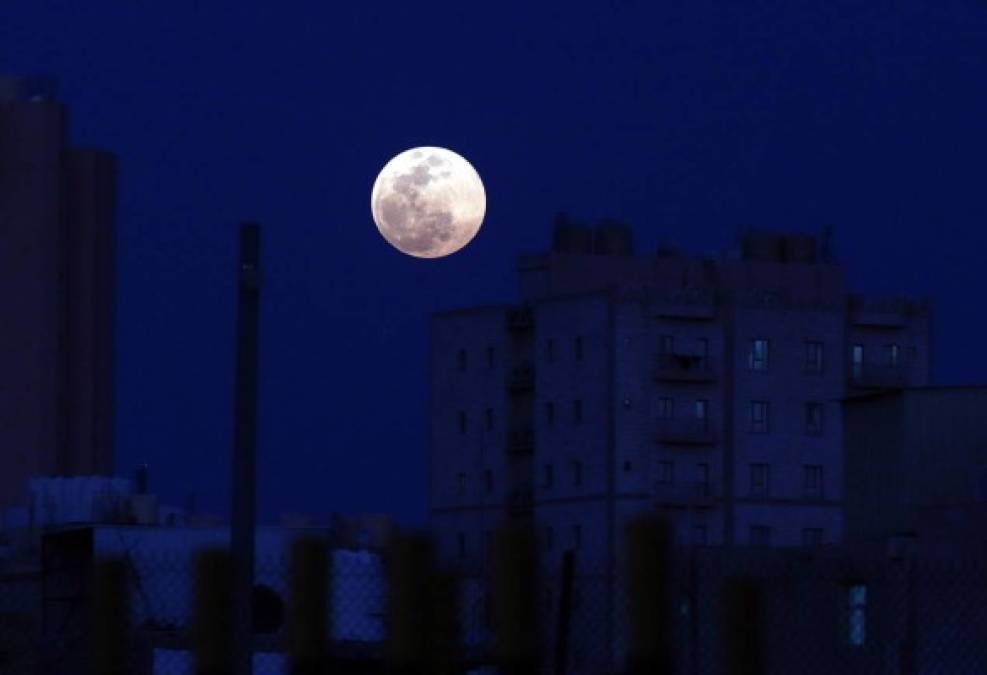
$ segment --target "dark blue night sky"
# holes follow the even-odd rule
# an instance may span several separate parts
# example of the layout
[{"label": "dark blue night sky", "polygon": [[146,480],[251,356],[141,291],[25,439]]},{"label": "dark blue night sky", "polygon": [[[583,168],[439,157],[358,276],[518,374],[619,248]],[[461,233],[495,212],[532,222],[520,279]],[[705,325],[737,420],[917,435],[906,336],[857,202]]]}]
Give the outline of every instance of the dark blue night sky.
[{"label": "dark blue night sky", "polygon": [[[141,460],[151,464],[153,488],[179,505],[193,491],[206,511],[226,512],[232,420],[236,223],[249,218],[262,222],[266,279],[263,298],[260,418],[260,515],[270,523],[282,512],[394,512],[403,523],[424,523],[427,503],[427,314],[437,309],[510,300],[515,292],[514,257],[547,246],[553,213],[563,209],[580,218],[618,217],[634,225],[639,251],[650,252],[664,239],[700,254],[730,245],[741,228],[752,225],[815,232],[830,223],[852,283],[864,291],[930,294],[938,303],[936,367],[942,383],[987,382],[987,317],[983,314],[984,264],[987,257],[987,3],[982,0],[761,1],[457,2],[149,2],[4,0],[0,13],[0,73],[54,75],[71,110],[74,142],[114,150],[120,158],[118,337],[118,471],[127,474]],[[371,221],[368,195],[377,172],[394,153],[424,144],[446,146],[465,156],[483,176],[489,200],[485,226],[467,250],[439,262],[406,258],[386,245]]]}]

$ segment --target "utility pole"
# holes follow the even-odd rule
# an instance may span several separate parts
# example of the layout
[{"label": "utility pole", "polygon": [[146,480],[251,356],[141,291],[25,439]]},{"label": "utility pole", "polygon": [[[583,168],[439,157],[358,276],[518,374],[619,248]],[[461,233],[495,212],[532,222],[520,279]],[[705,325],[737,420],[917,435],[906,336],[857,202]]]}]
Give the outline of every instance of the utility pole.
[{"label": "utility pole", "polygon": [[239,226],[240,258],[238,277],[237,335],[234,404],[234,441],[233,448],[231,550],[233,565],[233,662],[235,675],[252,675],[253,654],[252,597],[255,549],[255,492],[256,474],[255,465],[260,264],[259,224],[246,223]]}]

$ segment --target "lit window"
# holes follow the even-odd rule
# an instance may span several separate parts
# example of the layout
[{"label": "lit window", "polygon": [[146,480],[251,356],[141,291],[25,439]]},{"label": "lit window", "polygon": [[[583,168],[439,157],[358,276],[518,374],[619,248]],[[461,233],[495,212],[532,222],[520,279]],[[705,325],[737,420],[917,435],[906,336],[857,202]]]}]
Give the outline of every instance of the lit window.
[{"label": "lit window", "polygon": [[751,343],[751,350],[749,356],[749,368],[753,371],[766,371],[768,368],[769,342],[765,339],[754,339]]},{"label": "lit window", "polygon": [[866,639],[866,609],[867,587],[862,584],[850,585],[848,592],[848,641],[851,646],[863,646]]},{"label": "lit window", "polygon": [[851,354],[851,374],[854,379],[859,379],[863,376],[864,362],[864,346],[859,344],[852,345]]},{"label": "lit window", "polygon": [[695,415],[701,426],[704,430],[706,428],[708,417],[708,410],[709,406],[707,400],[697,400],[695,403]]},{"label": "lit window", "polygon": [[750,406],[751,425],[750,429],[752,433],[767,433],[769,429],[769,403],[765,401],[751,401]]}]

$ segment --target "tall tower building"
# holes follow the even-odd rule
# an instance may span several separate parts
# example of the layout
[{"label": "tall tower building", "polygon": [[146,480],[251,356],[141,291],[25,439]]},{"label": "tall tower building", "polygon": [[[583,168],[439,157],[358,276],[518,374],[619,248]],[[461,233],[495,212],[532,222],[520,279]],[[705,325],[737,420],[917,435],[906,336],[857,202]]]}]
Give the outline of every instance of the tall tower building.
[{"label": "tall tower building", "polygon": [[55,97],[51,80],[0,78],[0,315],[4,323],[0,335],[0,508],[24,502],[28,478],[38,475],[105,475],[113,472],[114,386],[114,328],[116,160],[109,152],[71,148],[67,138],[67,110]]}]

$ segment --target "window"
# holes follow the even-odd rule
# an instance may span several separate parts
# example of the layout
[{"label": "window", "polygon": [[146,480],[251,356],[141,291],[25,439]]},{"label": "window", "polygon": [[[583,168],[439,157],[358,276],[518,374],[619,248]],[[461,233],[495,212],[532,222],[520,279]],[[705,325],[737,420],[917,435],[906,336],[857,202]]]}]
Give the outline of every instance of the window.
[{"label": "window", "polygon": [[819,498],[823,496],[823,467],[820,465],[804,465],[804,489],[806,497]]},{"label": "window", "polygon": [[625,460],[623,464],[623,468],[624,472],[630,472],[632,469],[632,462],[629,460]]},{"label": "window", "polygon": [[547,362],[554,362],[554,339],[550,338],[546,340],[545,347],[545,357]]},{"label": "window", "polygon": [[757,496],[767,496],[770,491],[770,466],[765,463],[755,463],[750,465],[750,494]]},{"label": "window", "polygon": [[487,408],[485,412],[485,416],[486,430],[489,431],[493,429],[494,425],[494,412],[492,408]]},{"label": "window", "polygon": [[572,467],[573,483],[574,486],[578,486],[582,485],[582,463],[578,461],[573,461],[571,467]]},{"label": "window", "polygon": [[754,339],[751,343],[751,349],[749,357],[749,369],[753,371],[767,371],[768,367],[769,343],[767,339]]},{"label": "window", "polygon": [[457,473],[456,488],[457,494],[461,495],[465,494],[466,486],[466,473],[462,472]]},{"label": "window", "polygon": [[491,469],[486,469],[484,473],[484,479],[486,491],[489,493],[493,491],[493,473]]},{"label": "window", "polygon": [[580,361],[583,359],[583,341],[582,336],[576,336],[574,340],[574,356],[575,360]]},{"label": "window", "polygon": [[573,401],[573,424],[581,424],[583,420],[583,410],[582,401],[578,399]]},{"label": "window", "polygon": [[457,364],[458,370],[463,371],[467,370],[467,353],[465,349],[459,349],[457,356]]},{"label": "window", "polygon": [[546,426],[550,427],[554,427],[555,413],[555,408],[553,402],[545,402],[545,412]]},{"label": "window", "polygon": [[702,495],[707,495],[709,492],[709,465],[706,463],[697,463],[697,485],[699,490]]},{"label": "window", "polygon": [[546,488],[550,488],[553,486],[554,478],[553,464],[545,464],[543,472],[543,486]]},{"label": "window", "polygon": [[493,551],[493,537],[491,529],[485,529],[483,537],[483,549],[484,557],[488,558],[492,555]]},{"label": "window", "polygon": [[771,546],[771,537],[772,531],[770,527],[762,525],[752,525],[750,529],[749,537],[751,546]]},{"label": "window", "polygon": [[486,352],[487,356],[487,367],[491,369],[494,367],[495,355],[495,350],[493,346],[488,347]]},{"label": "window", "polygon": [[693,537],[692,544],[699,546],[705,546],[707,543],[707,531],[705,525],[695,525],[693,528]]},{"label": "window", "polygon": [[697,354],[700,360],[700,367],[704,369],[708,366],[709,348],[709,340],[706,338],[699,338],[697,342]]},{"label": "window", "polygon": [[853,584],[848,589],[848,643],[853,646],[863,646],[866,638],[866,606],[867,586],[862,584]]},{"label": "window", "polygon": [[808,547],[822,545],[823,531],[821,528],[804,528],[802,531],[802,545]]},{"label": "window", "polygon": [[465,411],[460,410],[458,413],[458,428],[460,434],[465,434],[467,430],[467,417]]},{"label": "window", "polygon": [[671,419],[674,415],[674,399],[667,397],[663,397],[658,399],[658,419]]},{"label": "window", "polygon": [[853,379],[858,379],[862,377],[863,373],[864,353],[864,345],[856,344],[851,347],[851,371]]},{"label": "window", "polygon": [[661,335],[659,342],[659,352],[661,356],[666,356],[674,354],[674,336],[668,335]]},{"label": "window", "polygon": [[695,415],[702,428],[705,429],[708,417],[708,400],[697,400],[695,403]]},{"label": "window", "polygon": [[752,433],[768,433],[769,427],[769,403],[765,401],[751,401],[750,405],[751,425],[750,429]]},{"label": "window", "polygon": [[554,529],[550,526],[546,526],[544,533],[544,541],[545,549],[550,551],[553,547],[554,543]]},{"label": "window", "polygon": [[572,549],[577,550],[581,547],[582,539],[582,534],[581,525],[575,524],[572,528]]},{"label": "window", "polygon": [[674,462],[668,461],[661,461],[658,466],[658,470],[657,483],[664,485],[669,485],[674,484]]},{"label": "window", "polygon": [[823,403],[814,401],[805,403],[805,428],[806,434],[817,436],[823,434]]},{"label": "window", "polygon": [[463,532],[459,532],[457,536],[457,545],[459,557],[461,558],[465,557],[467,552],[466,539],[466,534]]},{"label": "window", "polygon": [[821,374],[823,370],[823,343],[818,341],[807,341],[805,344],[805,358],[804,371],[808,374]]},{"label": "window", "polygon": [[886,344],[884,347],[886,365],[892,368],[897,367],[900,363],[900,358],[899,360],[900,352],[898,344]]}]

